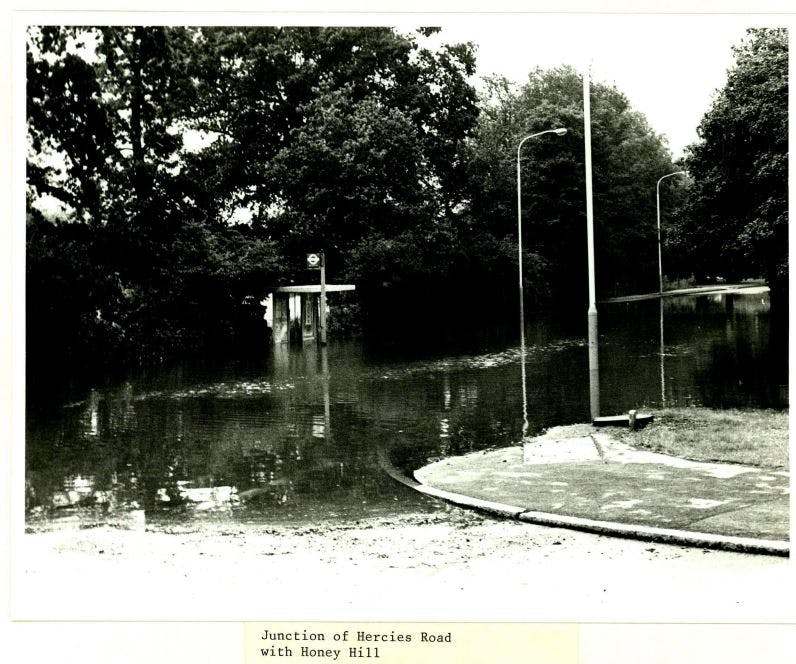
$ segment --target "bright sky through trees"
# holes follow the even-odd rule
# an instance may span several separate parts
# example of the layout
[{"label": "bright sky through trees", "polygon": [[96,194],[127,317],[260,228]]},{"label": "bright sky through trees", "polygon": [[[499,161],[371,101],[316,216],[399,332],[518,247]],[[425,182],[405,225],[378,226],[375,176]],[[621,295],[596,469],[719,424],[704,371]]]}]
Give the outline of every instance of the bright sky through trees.
[{"label": "bright sky through trees", "polygon": [[492,17],[463,16],[443,25],[443,32],[436,37],[443,41],[474,41],[478,46],[477,61],[479,75],[498,74],[517,82],[524,81],[529,70],[535,67],[549,68],[564,64],[580,67],[591,60],[593,79],[615,84],[627,96],[634,107],[645,114],[654,130],[666,136],[675,158],[680,156],[684,147],[697,139],[696,127],[709,107],[714,92],[726,83],[726,70],[734,64],[731,47],[744,37],[746,28],[771,24],[772,19],[766,20],[747,16],[705,16],[523,15],[517,14]]}]

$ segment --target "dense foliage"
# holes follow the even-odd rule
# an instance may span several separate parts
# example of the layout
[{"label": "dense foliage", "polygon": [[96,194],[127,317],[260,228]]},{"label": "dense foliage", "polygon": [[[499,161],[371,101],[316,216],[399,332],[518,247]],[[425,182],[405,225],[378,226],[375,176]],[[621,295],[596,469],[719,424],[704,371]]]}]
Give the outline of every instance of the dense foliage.
[{"label": "dense foliage", "polygon": [[694,181],[672,244],[672,250],[684,257],[699,281],[706,276],[720,276],[733,279],[764,276],[775,294],[786,300],[788,265],[788,214],[787,194],[788,172],[788,45],[786,29],[751,29],[742,43],[735,48],[735,65],[698,128],[699,141],[689,148],[685,163]]},{"label": "dense foliage", "polygon": [[[586,285],[582,91],[580,74],[569,68],[533,72],[520,89],[494,79],[480,101],[470,81],[475,71],[475,50],[469,43],[426,48],[432,28],[405,35],[389,28],[129,27],[90,28],[46,27],[31,29],[28,38],[28,359],[31,384],[58,367],[144,363],[224,345],[249,333],[260,340],[262,321],[257,303],[269,285],[318,278],[302,270],[304,252],[324,250],[330,281],[356,282],[358,295],[332,320],[336,330],[351,329],[340,313],[355,317],[372,339],[404,339],[430,331],[456,338],[516,315],[516,145],[528,133],[559,126],[570,130],[564,138],[545,136],[523,147],[523,199],[526,291],[530,306],[545,306],[558,297],[584,302]],[[591,102],[599,296],[651,289],[657,284],[655,240],[655,181],[675,168],[664,143],[615,87],[594,83]]]},{"label": "dense foliage", "polygon": [[[434,53],[417,43],[434,30],[421,30],[419,35],[403,35],[387,28],[214,28],[202,30],[197,37],[200,55],[195,70],[199,82],[191,125],[217,135],[217,141],[188,160],[186,169],[205,185],[199,199],[203,207],[223,216],[231,205],[246,210],[259,234],[277,243],[289,277],[298,280],[318,277],[301,272],[304,253],[321,249],[326,253],[329,280],[357,282],[367,329],[373,338],[400,337],[430,316],[447,321],[463,300],[460,294],[472,291],[484,269],[464,273],[462,280],[441,265],[454,254],[470,255],[481,250],[458,232],[456,210],[461,207],[466,188],[465,145],[473,133],[478,113],[476,93],[466,79],[474,73],[474,56],[469,45],[444,46]],[[463,258],[466,263],[481,265],[477,258]]]},{"label": "dense foliage", "polygon": [[31,381],[60,365],[158,360],[186,350],[199,350],[240,333],[267,285],[293,278],[307,279],[299,270],[303,251],[326,250],[333,279],[354,271],[348,256],[365,240],[396,236],[440,221],[459,203],[462,165],[456,155],[476,119],[475,93],[464,80],[474,69],[469,47],[450,46],[435,54],[418,47],[414,39],[383,28],[206,28],[138,28],[44,28],[30,30],[28,45],[28,356]]},{"label": "dense foliage", "polygon": [[175,129],[184,117],[184,100],[193,86],[183,66],[192,49],[188,35],[180,29],[131,27],[88,30],[46,27],[30,33],[28,56],[29,201],[27,278],[29,375],[32,381],[63,364],[70,368],[127,361],[151,361],[205,346],[235,329],[239,301],[261,277],[278,271],[276,248],[267,240],[254,236],[249,229],[230,226],[206,215],[194,202],[196,183],[182,171],[182,138]]},{"label": "dense foliage", "polygon": [[[565,67],[547,71],[535,70],[517,92],[504,80],[493,80],[480,122],[478,138],[473,146],[471,162],[471,215],[474,223],[483,225],[498,238],[516,237],[516,149],[522,136],[561,126],[569,131],[562,138],[548,133],[523,144],[521,164],[524,238],[528,259],[543,260],[548,267],[547,278],[552,294],[584,302],[587,282],[586,251],[584,138],[582,76],[575,69]],[[658,177],[673,170],[671,157],[661,138],[652,131],[643,116],[632,109],[626,97],[613,86],[594,82],[591,86],[592,159],[598,297],[654,290],[657,285],[655,186]]]}]

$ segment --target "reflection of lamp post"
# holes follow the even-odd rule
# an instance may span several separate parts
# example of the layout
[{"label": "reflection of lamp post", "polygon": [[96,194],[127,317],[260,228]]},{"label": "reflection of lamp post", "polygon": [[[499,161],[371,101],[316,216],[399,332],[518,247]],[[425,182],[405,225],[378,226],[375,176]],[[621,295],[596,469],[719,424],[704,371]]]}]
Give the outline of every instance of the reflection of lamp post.
[{"label": "reflection of lamp post", "polygon": [[657,232],[658,254],[659,287],[659,293],[662,293],[662,253],[661,230],[660,196],[660,184],[665,179],[677,175],[686,175],[686,171],[679,171],[667,174],[658,179],[656,186],[656,198],[657,220]]},{"label": "reflection of lamp post", "polygon": [[662,289],[662,250],[661,227],[660,198],[660,184],[665,179],[677,175],[686,175],[686,171],[679,171],[667,174],[658,179],[656,186],[657,235],[658,253],[659,291],[660,305],[659,309],[660,313],[659,321],[660,331],[660,372],[661,394],[661,407],[665,408],[666,404],[665,395],[664,336],[664,323]]},{"label": "reflection of lamp post", "polygon": [[659,296],[660,328],[660,375],[661,397],[661,407],[666,408],[665,391],[665,372],[664,359],[665,355],[664,338],[664,323],[663,298]]},{"label": "reflection of lamp post", "polygon": [[521,344],[522,391],[523,399],[523,424],[522,435],[523,439],[527,436],[528,428],[525,359],[526,351],[525,347],[524,320],[524,298],[522,240],[521,188],[521,149],[526,140],[546,134],[553,133],[560,137],[567,133],[567,128],[557,128],[541,131],[525,137],[519,142],[517,150],[517,206],[518,228],[518,252],[520,320]]}]

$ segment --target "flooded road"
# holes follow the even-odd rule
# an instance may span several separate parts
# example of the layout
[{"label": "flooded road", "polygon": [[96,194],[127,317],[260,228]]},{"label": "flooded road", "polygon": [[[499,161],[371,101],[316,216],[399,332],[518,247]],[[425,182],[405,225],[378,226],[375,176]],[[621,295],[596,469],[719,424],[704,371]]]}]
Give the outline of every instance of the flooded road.
[{"label": "flooded road", "polygon": [[[246,362],[230,362],[213,368],[188,364],[86,392],[57,407],[29,404],[26,443],[26,502],[28,526],[35,530],[135,523],[308,524],[320,519],[356,519],[437,511],[439,504],[393,481],[379,466],[379,450],[387,449],[394,463],[408,473],[436,458],[517,443],[523,426],[519,347],[479,347],[466,354],[386,358],[356,343],[332,342],[328,348],[260,348]],[[660,346],[658,301],[603,305],[600,311],[601,403],[605,415],[638,408],[694,404],[716,408],[786,406],[787,351],[771,340],[767,294],[674,297],[664,301],[664,346]],[[528,414],[531,434],[553,425],[587,421],[589,414],[585,319],[569,325],[548,319],[529,320],[526,333]]]}]

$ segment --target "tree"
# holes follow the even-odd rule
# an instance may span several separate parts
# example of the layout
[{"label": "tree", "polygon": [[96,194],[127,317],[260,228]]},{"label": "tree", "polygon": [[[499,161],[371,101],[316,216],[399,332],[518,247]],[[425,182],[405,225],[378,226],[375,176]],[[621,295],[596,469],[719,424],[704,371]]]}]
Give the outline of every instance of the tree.
[{"label": "tree", "polygon": [[374,235],[390,237],[417,226],[430,223],[436,215],[432,186],[433,172],[426,160],[418,131],[411,119],[399,109],[387,107],[377,99],[371,98],[355,101],[350,86],[320,96],[305,107],[306,123],[293,133],[293,143],[279,151],[269,166],[271,179],[280,182],[280,194],[286,209],[268,224],[275,236],[280,237],[287,256],[294,258],[313,247],[322,247],[338,273],[343,272],[341,263],[350,264],[348,250]]},{"label": "tree", "polygon": [[321,247],[345,261],[341,246],[350,248],[372,232],[396,234],[410,226],[453,215],[463,200],[463,148],[477,118],[476,93],[465,78],[475,69],[470,45],[444,46],[435,53],[419,46],[417,35],[404,35],[388,28],[224,28],[203,28],[198,35],[199,57],[192,71],[198,82],[191,126],[213,137],[213,143],[190,159],[189,167],[206,185],[200,197],[202,208],[218,210],[221,215],[235,207],[249,208],[255,224],[293,256]]},{"label": "tree", "polygon": [[[212,143],[189,159],[186,169],[205,185],[198,198],[201,206],[223,217],[236,208],[247,208],[257,232],[277,243],[291,277],[302,280],[303,253],[323,249],[326,254],[330,279],[354,280],[372,331],[396,330],[395,322],[381,326],[379,320],[394,321],[408,299],[430,313],[439,308],[437,292],[451,291],[455,277],[444,269],[445,251],[460,251],[457,221],[467,200],[466,144],[473,132],[478,112],[476,94],[467,79],[475,70],[471,45],[445,45],[433,51],[421,46],[421,37],[431,34],[432,28],[406,35],[389,28],[207,28],[198,32],[199,57],[192,71],[198,83],[190,126],[211,136]],[[397,269],[388,280],[380,275],[392,266]]]},{"label": "tree", "polygon": [[99,28],[33,27],[28,36],[29,223],[28,228],[28,358],[49,357],[50,369],[66,362],[67,370],[95,364],[157,360],[206,346],[212,340],[234,331],[243,298],[254,288],[252,282],[270,280],[281,268],[273,242],[208,215],[196,202],[198,186],[186,172],[183,145],[186,115],[195,96],[195,84],[186,65],[196,59],[196,42],[190,29],[136,26]]},{"label": "tree", "polygon": [[[407,36],[387,28],[181,28],[132,26],[93,28],[44,27],[31,29],[28,36],[29,227],[28,252],[29,320],[29,349],[44,349],[51,340],[45,332],[67,318],[76,342],[55,343],[46,349],[78,365],[92,350],[79,339],[107,338],[100,357],[109,362],[166,358],[234,334],[247,303],[260,299],[264,286],[298,275],[301,252],[326,248],[333,278],[355,274],[351,256],[378,238],[409,237],[434,247],[434,237],[448,237],[465,197],[464,146],[473,129],[478,110],[474,90],[467,81],[475,65],[470,45],[444,46],[432,52],[418,44],[433,28]],[[445,281],[430,251],[419,271]],[[69,290],[55,306],[44,295]]]},{"label": "tree", "polygon": [[109,175],[106,150],[113,149],[113,128],[101,101],[102,89],[93,66],[75,52],[84,45],[80,39],[81,34],[77,29],[46,26],[29,32],[27,56],[27,103],[28,155],[27,170],[29,201],[34,204],[42,195],[59,201],[64,210],[70,210],[72,219],[97,223],[102,216],[100,182]]},{"label": "tree", "polygon": [[700,275],[723,275],[733,279],[763,275],[772,288],[772,299],[786,300],[788,267],[788,219],[787,204],[788,162],[788,52],[786,29],[749,29],[745,40],[734,49],[736,64],[728,73],[727,83],[720,91],[698,127],[699,141],[688,148],[686,164],[694,182],[678,233],[679,249],[690,256],[695,270]]},{"label": "tree", "polygon": [[34,198],[46,194],[58,198],[74,211],[67,219],[100,226],[123,218],[123,223],[140,223],[148,205],[158,208],[167,199],[166,184],[177,166],[182,139],[175,127],[180,114],[182,89],[192,86],[181,72],[182,50],[188,43],[184,29],[132,27],[81,28],[46,26],[29,30],[27,61],[28,82],[29,190]]},{"label": "tree", "polygon": [[[499,238],[516,237],[516,149],[522,136],[552,128],[565,127],[569,132],[562,138],[544,136],[526,143],[522,150],[522,195],[525,249],[529,255],[537,255],[549,264],[552,293],[569,297],[586,294],[585,180],[583,146],[582,76],[569,66],[550,70],[534,70],[518,91],[501,78],[490,81],[471,157],[471,213],[475,223],[482,223]],[[671,156],[662,138],[653,132],[642,115],[633,109],[625,96],[613,86],[593,82],[591,89],[592,145],[598,291],[600,296],[650,290],[657,286],[655,186],[658,177],[672,170]],[[529,293],[545,285],[528,281]]]}]

